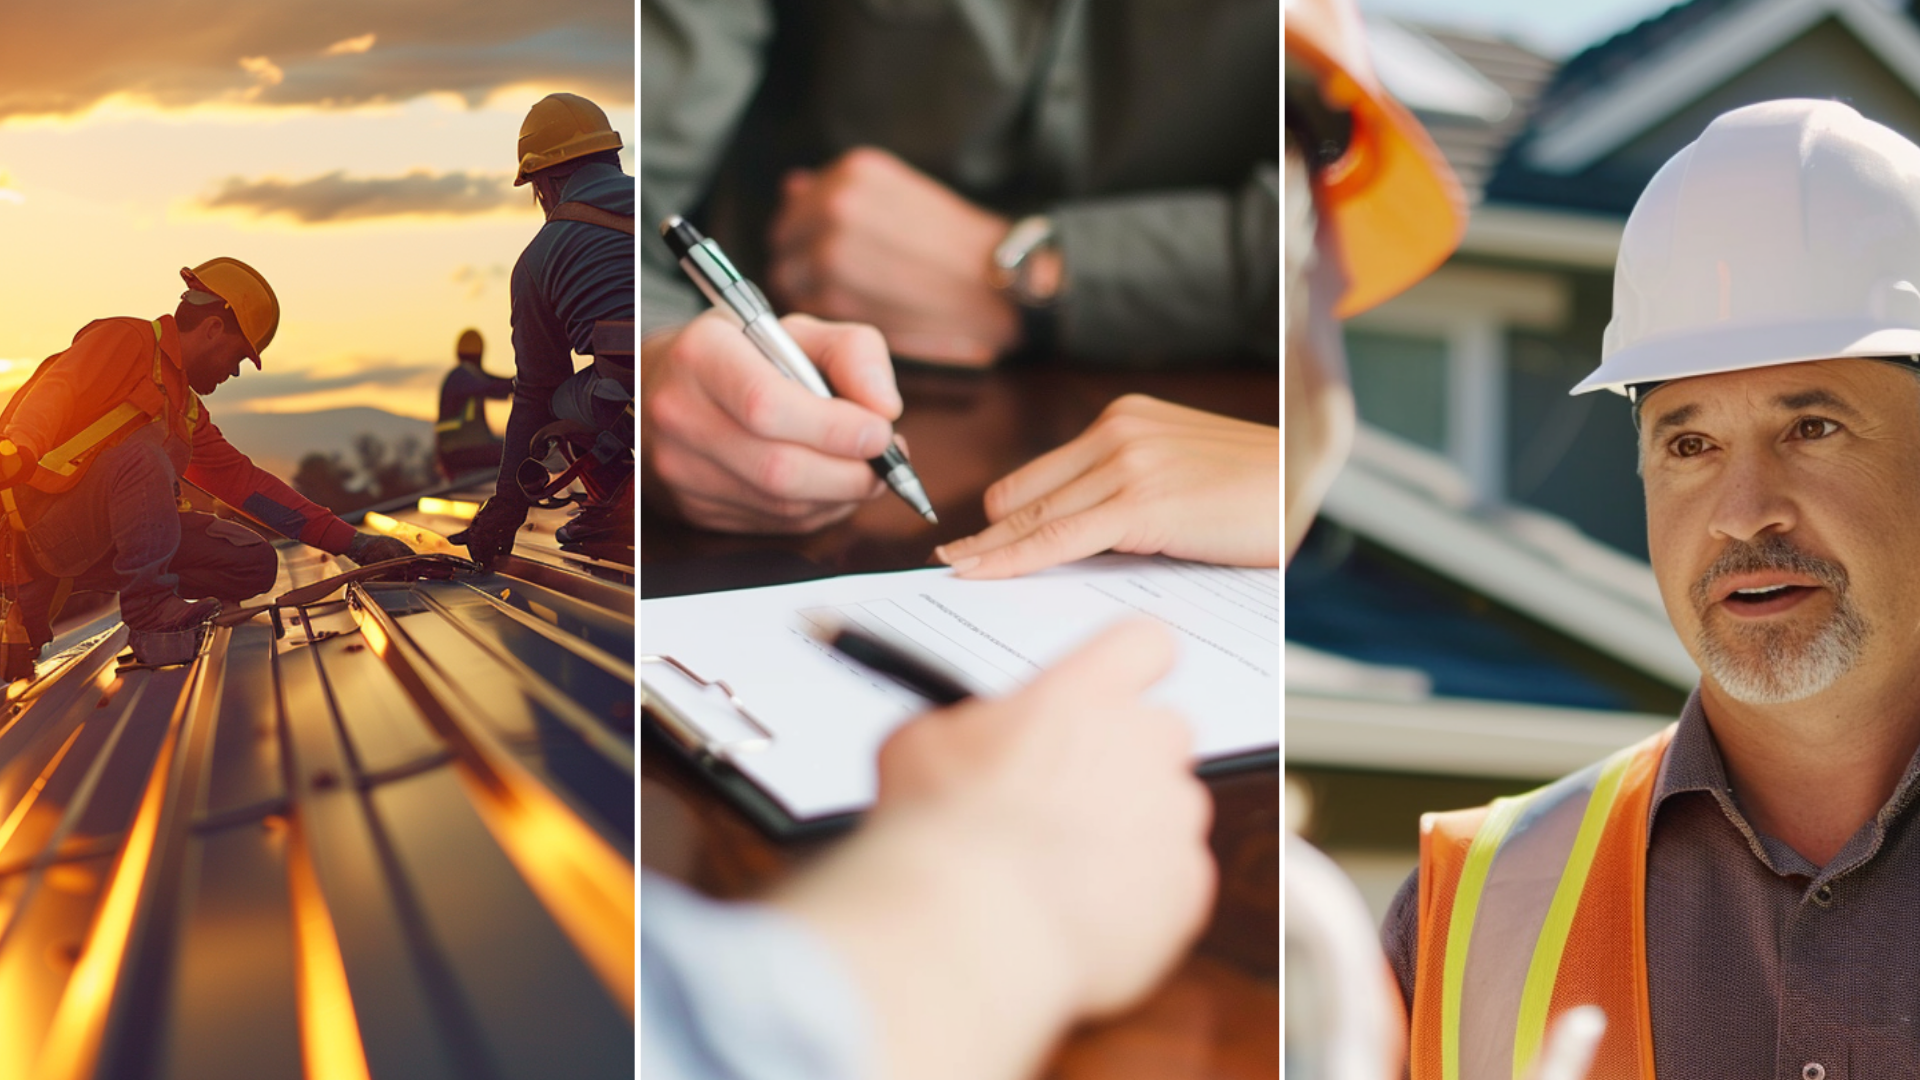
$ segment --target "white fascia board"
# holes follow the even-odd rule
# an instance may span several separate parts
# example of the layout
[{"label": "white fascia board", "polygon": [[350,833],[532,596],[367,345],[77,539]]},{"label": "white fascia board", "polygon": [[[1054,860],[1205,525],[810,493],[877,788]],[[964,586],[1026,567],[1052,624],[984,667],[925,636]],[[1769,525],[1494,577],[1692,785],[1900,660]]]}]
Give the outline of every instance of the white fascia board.
[{"label": "white fascia board", "polygon": [[1323,507],[1324,516],[1405,557],[1679,689],[1690,689],[1698,683],[1699,673],[1658,604],[1631,592],[1592,580],[1457,507],[1447,506],[1354,460],[1335,479]]},{"label": "white fascia board", "polygon": [[1577,770],[1644,739],[1671,723],[1674,718],[1641,713],[1575,709],[1467,699],[1433,699],[1415,703],[1328,697],[1289,691],[1285,696],[1284,741],[1286,764],[1422,774],[1509,778],[1546,781]]},{"label": "white fascia board", "polygon": [[1525,154],[1530,165],[1550,173],[1569,174],[1579,171],[1700,98],[1830,15],[1860,4],[1862,0],[1757,0],[1714,17],[1653,55],[1602,90],[1543,127]]},{"label": "white fascia board", "polygon": [[1569,289],[1563,277],[1535,270],[1522,270],[1465,265],[1449,262],[1405,291],[1349,321],[1351,326],[1392,331],[1450,334],[1465,326],[1490,323],[1553,330],[1563,325],[1571,305]]},{"label": "white fascia board", "polygon": [[1538,209],[1485,202],[1472,210],[1459,251],[1464,254],[1519,259],[1585,269],[1613,270],[1625,227],[1625,219],[1593,214]]}]

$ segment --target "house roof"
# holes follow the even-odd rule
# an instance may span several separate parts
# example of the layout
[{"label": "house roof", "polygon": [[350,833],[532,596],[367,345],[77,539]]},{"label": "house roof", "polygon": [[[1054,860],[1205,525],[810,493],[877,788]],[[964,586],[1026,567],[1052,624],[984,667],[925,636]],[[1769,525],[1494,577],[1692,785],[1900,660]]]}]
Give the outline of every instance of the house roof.
[{"label": "house roof", "polygon": [[[1471,204],[1480,202],[1482,189],[1508,143],[1525,126],[1538,98],[1558,64],[1553,58],[1506,39],[1484,34],[1402,24],[1428,44],[1451,55],[1504,97],[1508,107],[1500,115],[1475,117],[1443,114],[1414,105],[1415,110],[1461,182]],[[1381,58],[1382,77],[1391,82],[1394,76],[1393,57]]]},{"label": "house roof", "polygon": [[[192,665],[126,669],[125,630],[111,613],[63,630],[33,681],[10,686],[0,736],[0,1075],[297,1078],[311,1075],[441,1077],[630,1076],[633,1065],[633,593],[631,568],[561,553],[550,543],[558,512],[536,511],[514,554],[492,570],[450,580],[351,584],[324,600],[212,631]],[[388,510],[396,528],[452,532],[472,510],[473,494]],[[275,595],[344,569],[330,555],[282,543]]]}]

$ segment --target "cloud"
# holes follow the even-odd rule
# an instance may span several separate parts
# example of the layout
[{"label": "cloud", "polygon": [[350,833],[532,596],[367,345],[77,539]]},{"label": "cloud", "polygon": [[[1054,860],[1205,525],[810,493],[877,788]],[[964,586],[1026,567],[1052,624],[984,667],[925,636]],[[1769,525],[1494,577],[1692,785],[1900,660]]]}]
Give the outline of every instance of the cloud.
[{"label": "cloud", "polygon": [[323,56],[332,56],[364,53],[370,50],[376,41],[376,33],[367,33],[356,37],[345,39],[334,43],[321,52]]},{"label": "cloud", "polygon": [[500,262],[484,266],[473,264],[463,264],[452,273],[451,279],[455,284],[466,286],[466,296],[470,299],[479,299],[492,284],[505,284],[509,277],[508,267]]},{"label": "cloud", "polygon": [[412,172],[400,177],[354,178],[340,170],[307,180],[229,178],[217,193],[201,201],[206,209],[242,211],[261,217],[281,215],[309,224],[404,215],[463,216],[481,214],[525,203],[525,197],[511,186],[511,174]]},{"label": "cloud", "polygon": [[72,115],[118,93],[175,108],[213,102],[343,107],[409,99],[430,93],[454,93],[475,105],[506,86],[533,84],[573,90],[612,106],[633,102],[634,7],[623,0],[425,0],[399,5],[386,0],[284,0],[271,4],[236,4],[229,0],[69,0],[56,4],[7,4],[5,33],[0,33],[0,120],[17,115]]},{"label": "cloud", "polygon": [[255,372],[249,366],[242,376],[224,383],[217,393],[216,404],[229,409],[240,407],[254,410],[259,404],[284,398],[355,389],[390,388],[435,381],[453,368],[452,360],[442,364],[410,364],[370,361],[370,366],[348,374],[318,378],[305,371],[277,372],[271,370],[272,357],[268,355],[269,370]]}]

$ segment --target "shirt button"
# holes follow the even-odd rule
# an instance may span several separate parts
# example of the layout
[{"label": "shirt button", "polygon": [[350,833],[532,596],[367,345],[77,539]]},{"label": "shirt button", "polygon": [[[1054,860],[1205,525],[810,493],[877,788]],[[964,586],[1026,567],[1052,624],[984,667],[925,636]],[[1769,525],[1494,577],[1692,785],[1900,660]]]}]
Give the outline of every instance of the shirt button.
[{"label": "shirt button", "polygon": [[[1832,905],[1834,897],[1833,891],[1830,885],[1823,884],[1814,891],[1812,897],[1813,901],[1821,908],[1827,908]],[[1820,1068],[1817,1063],[1807,1066],[1803,1071],[1806,1080],[1820,1080],[1824,1073],[1822,1068],[1820,1076],[1814,1076],[1809,1070]]]},{"label": "shirt button", "polygon": [[1824,1066],[1816,1062],[1811,1062],[1804,1065],[1802,1071],[1803,1080],[1824,1080],[1826,1073]]}]

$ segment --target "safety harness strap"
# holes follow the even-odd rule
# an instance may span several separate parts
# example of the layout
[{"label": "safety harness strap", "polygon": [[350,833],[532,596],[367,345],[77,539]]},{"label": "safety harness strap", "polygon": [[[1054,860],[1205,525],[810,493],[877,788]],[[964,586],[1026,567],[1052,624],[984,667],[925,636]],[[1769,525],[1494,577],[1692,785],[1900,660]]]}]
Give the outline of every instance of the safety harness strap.
[{"label": "safety harness strap", "polygon": [[581,202],[570,201],[559,204],[547,216],[547,221],[564,220],[592,224],[622,232],[630,236],[635,235],[634,217],[627,215],[622,215]]}]

